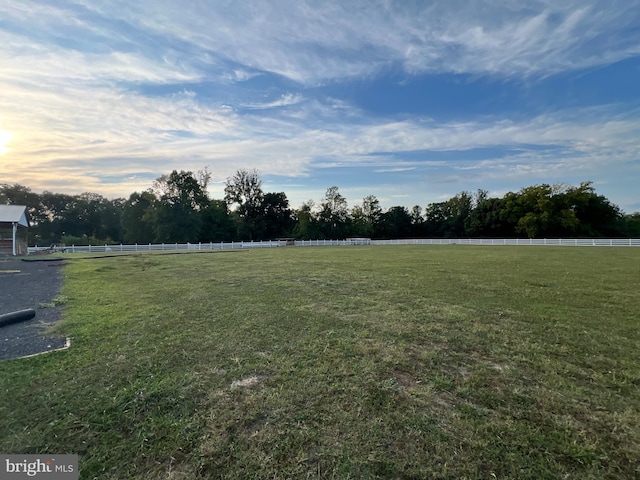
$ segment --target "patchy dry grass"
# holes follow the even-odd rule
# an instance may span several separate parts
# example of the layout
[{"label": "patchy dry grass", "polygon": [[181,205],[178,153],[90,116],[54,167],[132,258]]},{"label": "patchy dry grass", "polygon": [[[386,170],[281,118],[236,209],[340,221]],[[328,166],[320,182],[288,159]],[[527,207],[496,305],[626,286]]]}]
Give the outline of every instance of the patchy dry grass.
[{"label": "patchy dry grass", "polygon": [[79,453],[82,478],[124,479],[265,478],[637,478],[640,474],[640,289],[640,249],[620,248],[421,246],[282,248],[240,254],[144,255],[72,261],[66,268],[64,333],[73,337],[72,349],[34,358],[0,363],[0,451],[15,453]]}]

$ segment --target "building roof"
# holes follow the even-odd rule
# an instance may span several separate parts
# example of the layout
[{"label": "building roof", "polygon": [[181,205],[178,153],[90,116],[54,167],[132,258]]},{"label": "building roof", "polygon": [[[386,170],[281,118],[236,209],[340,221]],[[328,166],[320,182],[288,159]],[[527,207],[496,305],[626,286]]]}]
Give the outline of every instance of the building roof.
[{"label": "building roof", "polygon": [[0,224],[12,224],[16,223],[21,226],[29,227],[29,221],[27,213],[27,207],[20,205],[0,205]]}]

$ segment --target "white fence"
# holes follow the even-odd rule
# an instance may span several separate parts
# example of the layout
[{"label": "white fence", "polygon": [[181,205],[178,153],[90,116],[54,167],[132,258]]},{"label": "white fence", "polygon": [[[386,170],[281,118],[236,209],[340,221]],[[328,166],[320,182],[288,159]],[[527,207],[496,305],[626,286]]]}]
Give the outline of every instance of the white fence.
[{"label": "white fence", "polygon": [[[386,240],[372,240],[359,238],[357,239],[335,240],[303,240],[295,241],[295,246],[335,246],[358,245],[450,245],[454,244],[467,245],[476,245],[561,246],[606,246],[610,247],[631,246],[640,247],[640,239],[603,239],[599,238],[549,239],[408,239]],[[28,247],[28,254],[50,252],[73,253],[139,252],[160,251],[181,251],[218,250],[279,247],[285,246],[285,242],[274,240],[270,241],[213,242],[205,243],[177,243],[118,245],[102,245],[43,247]]]},{"label": "white fence", "polygon": [[474,245],[529,245],[570,246],[640,246],[640,239],[632,239],[620,238],[614,239],[592,238],[583,238],[563,239],[559,238],[551,239],[516,239],[430,239],[386,240],[377,240],[370,243],[375,244],[389,245],[398,244],[432,244],[449,245],[453,244]]}]

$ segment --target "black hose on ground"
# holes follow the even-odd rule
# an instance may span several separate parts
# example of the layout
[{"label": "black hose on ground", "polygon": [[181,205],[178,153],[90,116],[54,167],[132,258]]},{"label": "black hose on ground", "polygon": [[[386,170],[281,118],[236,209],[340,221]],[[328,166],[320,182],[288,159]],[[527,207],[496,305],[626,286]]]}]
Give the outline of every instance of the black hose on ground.
[{"label": "black hose on ground", "polygon": [[35,317],[36,313],[34,309],[27,309],[18,311],[0,315],[0,327],[24,321],[29,320]]}]

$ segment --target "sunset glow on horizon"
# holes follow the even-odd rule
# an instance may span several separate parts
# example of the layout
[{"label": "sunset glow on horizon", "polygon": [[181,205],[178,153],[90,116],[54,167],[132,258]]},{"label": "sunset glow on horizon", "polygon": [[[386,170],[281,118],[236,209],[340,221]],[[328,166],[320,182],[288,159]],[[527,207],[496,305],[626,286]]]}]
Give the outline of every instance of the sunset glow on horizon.
[{"label": "sunset glow on horizon", "polygon": [[13,136],[10,132],[4,130],[0,130],[0,155],[6,154],[9,150],[8,144],[11,140]]}]

